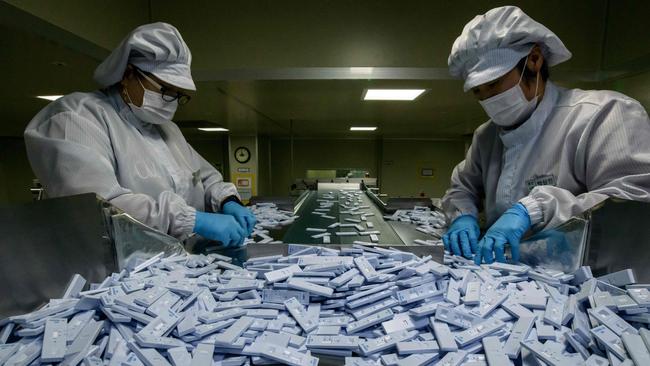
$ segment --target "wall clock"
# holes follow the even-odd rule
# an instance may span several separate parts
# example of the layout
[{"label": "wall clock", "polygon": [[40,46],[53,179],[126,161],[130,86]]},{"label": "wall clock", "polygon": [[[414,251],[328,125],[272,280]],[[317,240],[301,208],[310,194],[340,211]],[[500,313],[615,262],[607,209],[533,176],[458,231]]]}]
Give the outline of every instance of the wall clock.
[{"label": "wall clock", "polygon": [[241,164],[245,164],[249,161],[251,157],[251,153],[249,149],[245,147],[242,146],[235,149],[234,156],[237,162]]}]

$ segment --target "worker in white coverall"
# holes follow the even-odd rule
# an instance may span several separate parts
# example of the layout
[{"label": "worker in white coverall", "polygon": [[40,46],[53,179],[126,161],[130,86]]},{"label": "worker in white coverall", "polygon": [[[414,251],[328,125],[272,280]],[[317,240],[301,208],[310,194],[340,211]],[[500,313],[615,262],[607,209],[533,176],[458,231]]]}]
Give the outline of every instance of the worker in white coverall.
[{"label": "worker in white coverall", "polygon": [[29,124],[24,133],[29,159],[35,173],[43,184],[49,197],[95,192],[143,223],[180,239],[186,238],[193,233],[221,242],[226,246],[240,246],[253,229],[256,221],[252,212],[243,206],[233,184],[224,182],[221,174],[204,159],[189,145],[172,119],[179,104],[186,104],[190,98],[189,92],[196,90],[190,71],[191,53],[177,29],[166,23],[154,23],[139,27],[130,33],[121,43],[95,70],[94,78],[103,89],[93,92],[69,94],[51,103],[37,114]]},{"label": "worker in white coverall", "polygon": [[[527,231],[553,227],[589,209],[611,196],[629,200],[650,201],[650,121],[644,108],[634,99],[613,91],[590,91],[560,88],[549,80],[549,68],[569,59],[571,54],[559,38],[547,28],[533,20],[517,7],[507,6],[493,9],[470,20],[454,43],[448,61],[451,76],[464,79],[464,90],[472,92],[491,120],[477,128],[465,159],[453,169],[450,186],[443,199],[443,208],[452,222],[443,239],[445,248],[455,254],[474,259],[475,263],[505,261],[505,246],[510,246],[513,261],[519,260],[519,242]],[[489,228],[481,239],[477,220],[480,208],[484,210]]]}]

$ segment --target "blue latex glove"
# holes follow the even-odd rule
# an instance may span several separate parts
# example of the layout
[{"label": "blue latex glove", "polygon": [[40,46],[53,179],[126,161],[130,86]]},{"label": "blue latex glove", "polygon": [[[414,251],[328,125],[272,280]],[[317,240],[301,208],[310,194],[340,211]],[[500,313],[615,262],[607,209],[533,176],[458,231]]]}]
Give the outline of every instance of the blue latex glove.
[{"label": "blue latex glove", "polygon": [[480,235],[480,230],[477,218],[471,215],[463,215],[456,218],[452,223],[443,237],[443,241],[445,250],[450,251],[456,255],[461,255],[461,247],[462,249],[462,255],[469,259],[478,251],[478,239]]},{"label": "blue latex glove", "polygon": [[253,231],[256,224],[257,223],[255,215],[247,208],[234,201],[230,201],[223,205],[222,209],[222,213],[233,216],[239,224],[246,232],[246,237],[250,236]]},{"label": "blue latex glove", "polygon": [[510,244],[513,262],[518,262],[519,258],[519,246],[520,240],[524,233],[530,229],[531,223],[527,209],[521,203],[517,203],[503,214],[488,230],[479,243],[479,249],[474,258],[475,263],[479,265],[483,259],[487,263],[491,263],[494,261],[493,252],[495,253],[497,262],[506,262],[504,253],[506,244]]},{"label": "blue latex glove", "polygon": [[194,232],[208,239],[219,241],[226,247],[235,246],[241,246],[247,236],[245,231],[238,223],[233,216],[221,214],[209,213],[197,211],[195,221]]}]

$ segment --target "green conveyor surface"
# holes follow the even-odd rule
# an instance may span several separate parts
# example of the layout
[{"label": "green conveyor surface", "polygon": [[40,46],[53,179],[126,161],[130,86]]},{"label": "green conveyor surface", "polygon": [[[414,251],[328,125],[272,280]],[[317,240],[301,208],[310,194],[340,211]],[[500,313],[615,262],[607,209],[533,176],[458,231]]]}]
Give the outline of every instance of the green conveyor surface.
[{"label": "green conveyor surface", "polygon": [[[315,244],[323,244],[323,238],[311,238],[319,232],[307,232],[306,228],[326,228],[334,222],[347,223],[346,218],[359,219],[360,215],[354,215],[340,212],[348,210],[338,205],[345,200],[339,191],[320,191],[311,191],[299,208],[296,214],[300,217],[287,230],[282,240],[286,243]],[[375,215],[367,216],[367,221],[374,223],[374,228],[365,230],[372,231],[380,231],[378,245],[412,245],[414,238],[426,239],[430,237],[415,230],[414,225],[384,221],[382,210],[364,193],[358,196],[362,199],[360,206],[369,206],[361,210]],[[351,244],[355,241],[370,242],[370,235],[338,236],[334,233],[341,231],[357,232],[356,228],[346,227],[335,227],[327,230],[331,233],[331,244]],[[327,219],[313,213],[315,209],[320,207],[318,199],[323,200],[325,195],[333,195],[336,203],[326,214],[336,219]],[[360,223],[365,227],[365,222]]]}]

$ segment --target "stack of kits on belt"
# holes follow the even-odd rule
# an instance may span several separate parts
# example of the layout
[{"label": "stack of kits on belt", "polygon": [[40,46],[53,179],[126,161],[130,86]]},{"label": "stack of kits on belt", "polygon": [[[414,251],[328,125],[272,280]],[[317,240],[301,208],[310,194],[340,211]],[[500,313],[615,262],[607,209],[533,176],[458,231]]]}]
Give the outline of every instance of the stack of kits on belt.
[{"label": "stack of kits on belt", "polygon": [[336,207],[338,202],[332,191],[322,194],[317,198],[317,202],[319,206],[312,211],[312,214],[319,216],[324,219],[333,220],[337,218],[330,215],[332,208]]},{"label": "stack of kits on belt", "polygon": [[371,241],[363,243],[370,244],[379,242],[379,236],[382,231],[376,230],[375,225],[371,217],[376,214],[367,210],[371,207],[363,204],[362,192],[357,190],[352,191],[340,190],[338,193],[338,201],[333,192],[328,192],[320,196],[317,200],[319,206],[313,210],[312,214],[319,216],[324,219],[335,220],[336,216],[331,216],[331,210],[338,205],[340,214],[343,219],[339,222],[328,223],[326,227],[314,227],[306,228],[306,231],[312,233],[311,237],[315,239],[322,239],[324,244],[331,244],[331,234],[328,230],[334,230],[334,234],[338,236],[366,236]]},{"label": "stack of kits on belt", "polygon": [[650,322],[650,285],[635,285],[631,271],[622,271],[595,279],[587,266],[572,274],[535,270],[524,265],[496,264],[477,266],[461,257],[445,257],[444,264],[395,249],[357,245],[339,250],[290,244],[288,257],[279,255],[249,259],[242,268],[217,255],[155,257],[132,270],[113,275],[83,292],[85,281],[76,275],[61,299],[54,299],[37,311],[3,320],[0,324],[0,365],[145,365],[149,366],[186,365],[196,366],[285,364],[297,366],[316,366],[321,356],[338,357],[338,365],[508,365],[513,364],[567,366],[572,365],[650,365],[650,333],[646,327]]},{"label": "stack of kits on belt", "polygon": [[434,237],[432,240],[415,240],[415,244],[428,245],[442,245],[441,239],[445,232],[444,228],[447,226],[447,221],[445,216],[442,212],[430,210],[428,207],[416,206],[411,210],[397,210],[391,215],[383,216],[387,220],[405,222],[417,225],[416,230]]},{"label": "stack of kits on belt", "polygon": [[[258,203],[257,204],[249,207],[250,209],[256,217],[257,223],[254,230],[251,235],[251,238],[247,238],[244,243],[245,245],[253,243],[264,244],[270,243],[274,244],[283,242],[274,240],[269,234],[269,229],[280,229],[281,227],[291,225],[299,216],[295,216],[293,212],[279,209],[275,203]],[[255,238],[261,239],[256,242]]]}]

